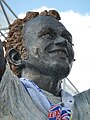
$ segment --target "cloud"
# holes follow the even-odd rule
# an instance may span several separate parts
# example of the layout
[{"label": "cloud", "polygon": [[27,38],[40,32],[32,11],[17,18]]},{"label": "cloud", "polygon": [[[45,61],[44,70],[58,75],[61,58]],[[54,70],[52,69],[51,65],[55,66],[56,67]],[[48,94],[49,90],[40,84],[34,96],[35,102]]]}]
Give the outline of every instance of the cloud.
[{"label": "cloud", "polygon": [[[71,11],[60,12],[61,20],[62,24],[63,23],[67,29],[68,30],[69,30],[73,37],[74,48],[75,54],[75,58],[76,60],[73,65],[72,70],[68,78],[69,78],[78,89],[79,91],[83,91],[90,88],[90,77],[89,73],[90,69],[90,53],[89,55],[90,47],[90,16],[88,14],[84,15],[82,15],[79,13],[73,12],[75,11],[69,10]],[[42,7],[37,9],[33,9],[32,11],[36,11],[40,12],[45,10],[56,9],[54,8],[48,8],[44,6]],[[18,17],[23,17],[26,15],[22,13],[18,15],[20,16]]]},{"label": "cloud", "polygon": [[[30,10],[34,12],[39,12],[39,13],[45,10],[53,10],[51,9],[55,10],[55,8],[49,8],[45,6],[43,6],[41,7],[36,9]],[[20,13],[18,16],[18,18],[24,18],[26,14],[27,13]]]},{"label": "cloud", "polygon": [[40,8],[31,10],[34,11],[41,12],[45,10],[55,10],[55,8],[49,8],[45,6],[43,6]]},{"label": "cloud", "polygon": [[18,18],[24,18],[26,14],[27,13],[20,13],[18,16]]},{"label": "cloud", "polygon": [[73,11],[65,11],[67,12],[62,12],[60,13],[61,15],[62,20],[61,21],[71,33],[73,37],[74,48],[75,54],[75,58],[76,60],[73,65],[72,70],[69,76],[70,79],[79,90],[79,91],[83,91],[90,88],[90,79],[89,81],[90,77],[89,75],[90,67],[90,57],[89,53],[90,49],[90,16],[88,14],[84,15],[78,14],[80,13],[76,13]]}]

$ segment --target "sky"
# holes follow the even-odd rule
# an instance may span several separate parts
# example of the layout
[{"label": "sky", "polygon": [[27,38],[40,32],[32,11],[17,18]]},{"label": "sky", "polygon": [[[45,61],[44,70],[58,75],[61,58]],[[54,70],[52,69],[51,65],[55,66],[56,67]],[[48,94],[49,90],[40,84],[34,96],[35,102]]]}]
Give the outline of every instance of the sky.
[{"label": "sky", "polygon": [[90,49],[90,0],[46,0],[48,1],[44,0],[5,0],[6,2],[16,14],[20,18],[24,16],[27,11],[42,11],[46,9],[49,10],[49,9],[53,9],[57,10],[60,14],[61,18],[61,21],[69,31],[72,35],[73,37],[74,49],[75,53],[75,57],[76,61],[73,64],[72,70],[71,71],[68,77],[77,88],[80,92],[81,92],[90,88],[90,53],[89,55]]},{"label": "sky", "polygon": [[90,0],[5,0],[9,5],[14,10],[16,14],[20,14],[21,12],[25,12],[29,10],[31,10],[35,8],[39,8],[43,6],[45,6],[49,8],[55,8],[59,11],[65,12],[64,11],[74,10],[76,12],[80,12],[78,13],[84,14],[89,13],[90,15]]}]

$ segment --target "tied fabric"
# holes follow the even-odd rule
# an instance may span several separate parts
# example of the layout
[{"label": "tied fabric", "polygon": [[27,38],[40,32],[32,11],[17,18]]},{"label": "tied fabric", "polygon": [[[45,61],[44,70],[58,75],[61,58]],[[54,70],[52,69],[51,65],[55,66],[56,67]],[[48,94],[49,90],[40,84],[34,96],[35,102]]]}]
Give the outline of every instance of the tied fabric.
[{"label": "tied fabric", "polygon": [[46,97],[40,88],[32,81],[24,78],[20,78],[21,83],[23,84],[26,90],[30,96],[33,101],[36,105],[48,118],[48,120],[70,120],[71,111],[65,107],[64,107],[59,104],[53,105]]},{"label": "tied fabric", "polygon": [[40,110],[46,115],[48,114],[48,111],[51,106],[51,103],[50,102],[46,97],[40,88],[32,81],[24,78],[20,78],[21,83],[23,84],[26,90],[30,96],[33,101]]},{"label": "tied fabric", "polygon": [[48,118],[48,120],[70,120],[71,112],[70,110],[65,107],[60,106],[62,105],[57,104],[53,106],[49,109]]}]

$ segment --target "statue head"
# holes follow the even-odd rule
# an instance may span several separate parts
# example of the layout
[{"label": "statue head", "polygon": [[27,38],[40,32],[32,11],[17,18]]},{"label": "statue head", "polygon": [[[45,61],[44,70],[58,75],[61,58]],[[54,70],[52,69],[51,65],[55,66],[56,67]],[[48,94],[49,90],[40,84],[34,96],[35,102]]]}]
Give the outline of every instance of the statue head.
[{"label": "statue head", "polygon": [[72,43],[72,36],[61,22],[59,22],[60,18],[60,17],[57,11],[53,10],[48,11],[50,12],[45,11],[39,14],[40,13],[34,12],[29,12],[27,13],[25,18],[16,20],[9,28],[10,29],[7,40],[6,49],[6,55],[10,64],[10,66],[14,73],[19,76],[21,75],[22,69],[26,68],[33,69],[37,71],[43,75],[48,76],[53,76],[53,78],[58,79],[62,79],[66,77],[69,73],[70,72],[74,57],[74,53]]}]

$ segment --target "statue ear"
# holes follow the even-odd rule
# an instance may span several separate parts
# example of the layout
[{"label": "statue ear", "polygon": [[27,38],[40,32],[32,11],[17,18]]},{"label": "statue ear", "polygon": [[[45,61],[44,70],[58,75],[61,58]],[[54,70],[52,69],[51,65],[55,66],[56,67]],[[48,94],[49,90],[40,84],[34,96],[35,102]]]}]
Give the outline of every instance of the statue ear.
[{"label": "statue ear", "polygon": [[22,62],[21,63],[22,59],[21,61],[21,55],[20,54],[16,49],[12,48],[8,51],[7,57],[9,62],[9,63],[14,64],[16,66],[21,66]]}]

